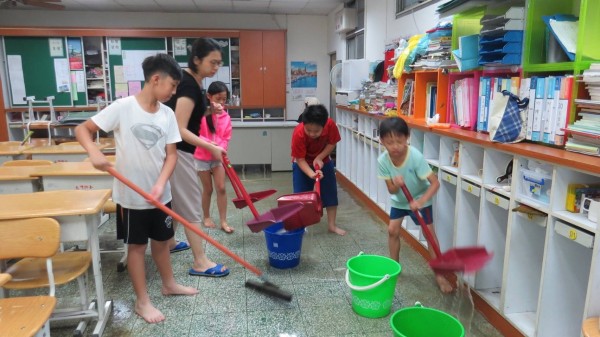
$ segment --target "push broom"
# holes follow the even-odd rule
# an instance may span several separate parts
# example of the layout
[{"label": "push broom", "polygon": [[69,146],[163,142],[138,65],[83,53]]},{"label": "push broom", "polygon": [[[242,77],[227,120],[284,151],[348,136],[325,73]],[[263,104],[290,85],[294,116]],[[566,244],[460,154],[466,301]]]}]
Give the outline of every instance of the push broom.
[{"label": "push broom", "polygon": [[181,216],[158,201],[139,187],[119,173],[112,166],[106,170],[114,177],[142,196],[152,204],[195,233],[207,241],[250,271],[258,276],[262,282],[247,280],[245,286],[271,296],[282,299],[289,302],[292,300],[292,293],[279,288],[278,286],[268,281],[264,275],[260,270],[237,255],[192,224]]}]

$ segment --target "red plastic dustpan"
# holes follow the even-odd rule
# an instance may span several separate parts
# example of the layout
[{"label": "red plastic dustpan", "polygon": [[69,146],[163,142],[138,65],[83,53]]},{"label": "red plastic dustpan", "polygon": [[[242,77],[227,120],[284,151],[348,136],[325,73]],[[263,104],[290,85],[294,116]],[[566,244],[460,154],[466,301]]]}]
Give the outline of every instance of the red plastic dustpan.
[{"label": "red plastic dustpan", "polygon": [[[320,196],[320,178],[316,177],[315,181],[314,190],[312,191],[295,193],[281,196],[277,199],[279,206],[300,202],[303,206],[301,210],[296,214],[284,221],[284,228],[289,231],[319,223],[323,214],[322,202]],[[317,165],[315,169],[319,169]]]},{"label": "red plastic dustpan", "polygon": [[259,232],[275,223],[282,222],[288,218],[299,212],[302,207],[301,203],[286,205],[286,207],[280,207],[274,208],[261,215],[260,216],[254,205],[250,196],[242,184],[241,181],[235,172],[227,156],[223,154],[223,162],[225,170],[231,182],[233,187],[239,191],[254,216],[254,220],[247,221],[247,225],[253,233]]},{"label": "red plastic dustpan", "polygon": [[[433,236],[422,217],[419,211],[415,215],[423,231],[423,233],[428,243],[433,249],[436,257],[429,262],[430,267],[437,273],[459,272],[468,273],[472,273],[480,270],[494,255],[481,246],[469,247],[453,248],[442,254],[438,245],[434,239]],[[413,201],[412,196],[404,184],[401,188],[409,203]]]},{"label": "red plastic dustpan", "polygon": [[[232,184],[235,193],[237,197],[232,200],[236,208],[240,209],[249,205],[246,200],[243,196],[238,186],[232,182],[235,180],[231,176],[230,170],[225,166],[225,172]],[[276,193],[276,189],[270,189],[268,190],[260,191],[256,192],[252,192],[248,193],[249,196],[252,203],[259,201],[268,197]]]}]

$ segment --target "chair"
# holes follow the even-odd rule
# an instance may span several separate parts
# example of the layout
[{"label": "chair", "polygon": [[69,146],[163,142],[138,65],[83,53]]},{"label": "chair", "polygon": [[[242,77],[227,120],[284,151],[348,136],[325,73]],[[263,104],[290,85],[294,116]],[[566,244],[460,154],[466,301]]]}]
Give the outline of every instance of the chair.
[{"label": "chair", "polygon": [[[0,259],[24,258],[28,260],[32,258],[38,258],[52,266],[51,258],[55,255],[59,246],[60,234],[60,227],[56,220],[48,218],[0,221],[0,241],[3,245],[0,249]],[[49,296],[34,296],[7,298],[0,299],[0,336],[49,336],[49,327],[47,323],[56,305],[56,299],[54,295],[54,288]],[[13,266],[8,273],[0,274],[0,286],[7,289],[13,278]],[[50,277],[53,289],[54,285],[53,277]]]},{"label": "chair", "polygon": [[[4,284],[3,288],[7,290],[22,290],[40,288],[49,288],[49,295],[55,297],[55,286],[65,284],[77,279],[80,293],[80,306],[74,308],[55,310],[51,317],[52,320],[67,319],[71,320],[80,318],[93,317],[93,315],[85,312],[91,306],[88,298],[85,277],[91,263],[92,257],[91,252],[87,251],[58,252],[60,241],[60,226],[56,220],[49,218],[35,218],[31,219],[9,220],[0,221],[0,241],[2,245],[0,249],[0,259],[7,259],[22,258],[6,270],[12,279]],[[86,324],[82,321],[77,328],[82,334]]]},{"label": "chair", "polygon": [[590,317],[585,320],[582,327],[582,332],[584,337],[600,337],[599,318],[600,317]]},{"label": "chair", "polygon": [[57,145],[62,146],[70,146],[79,145],[81,144],[77,141],[66,141],[68,142],[63,142]]},{"label": "chair", "polygon": [[[0,336],[34,336],[38,337],[50,335],[48,321],[56,305],[56,298],[52,296],[29,296],[27,297],[4,298],[0,299]],[[0,274],[0,287],[11,279],[10,274]]]},{"label": "chair", "polygon": [[36,160],[26,159],[24,160],[13,160],[2,163],[2,166],[10,167],[21,166],[48,166],[53,164],[53,162],[48,160]]}]

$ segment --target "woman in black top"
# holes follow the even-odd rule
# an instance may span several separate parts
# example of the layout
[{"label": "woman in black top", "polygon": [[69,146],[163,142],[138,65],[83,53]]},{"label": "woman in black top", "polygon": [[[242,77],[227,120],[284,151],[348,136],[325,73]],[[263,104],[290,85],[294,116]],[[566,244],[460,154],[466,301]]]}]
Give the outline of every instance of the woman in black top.
[{"label": "woman in black top", "polygon": [[[202,87],[202,79],[214,76],[222,64],[221,48],[216,40],[201,38],[194,41],[188,63],[188,68],[184,69],[182,79],[177,88],[176,93],[166,104],[174,110],[182,139],[177,145],[178,161],[170,180],[172,192],[172,206],[174,211],[199,227],[202,223],[201,204],[202,195],[193,154],[197,146],[202,147],[210,151],[215,158],[221,158],[222,154],[226,153],[224,149],[200,138],[199,134],[200,122],[206,111],[208,102],[205,91]],[[218,277],[229,275],[229,269],[208,259],[205,253],[202,243],[202,238],[186,228],[185,233],[190,245],[173,240],[170,246],[172,252],[184,250],[191,246],[194,258],[193,266],[189,271],[189,275]]]}]

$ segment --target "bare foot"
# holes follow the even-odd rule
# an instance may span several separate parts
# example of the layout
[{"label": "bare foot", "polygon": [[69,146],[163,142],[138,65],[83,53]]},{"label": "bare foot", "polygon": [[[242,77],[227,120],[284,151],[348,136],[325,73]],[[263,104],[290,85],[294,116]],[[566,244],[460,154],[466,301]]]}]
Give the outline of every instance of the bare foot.
[{"label": "bare foot", "polygon": [[148,323],[157,323],[165,320],[165,316],[156,308],[150,303],[143,305],[136,301],[135,306],[135,312],[141,317]]},{"label": "bare foot", "polygon": [[440,274],[436,274],[435,276],[437,284],[442,292],[443,293],[451,293],[454,289],[449,281],[444,276]]},{"label": "bare foot", "polygon": [[198,294],[198,289],[191,287],[181,285],[176,283],[175,283],[171,286],[167,286],[163,285],[162,289],[162,293],[164,296],[177,295],[194,295]]},{"label": "bare foot", "polygon": [[235,230],[226,223],[222,223],[221,225],[221,229],[225,232],[229,234],[233,233],[234,231]]},{"label": "bare foot", "polygon": [[341,236],[344,236],[346,233],[346,231],[338,227],[334,227],[333,229],[331,228],[328,229],[329,232],[337,234]]},{"label": "bare foot", "polygon": [[210,218],[205,218],[203,222],[204,226],[207,228],[216,228],[216,226],[212,219]]}]

